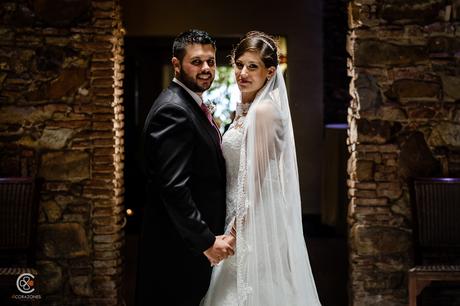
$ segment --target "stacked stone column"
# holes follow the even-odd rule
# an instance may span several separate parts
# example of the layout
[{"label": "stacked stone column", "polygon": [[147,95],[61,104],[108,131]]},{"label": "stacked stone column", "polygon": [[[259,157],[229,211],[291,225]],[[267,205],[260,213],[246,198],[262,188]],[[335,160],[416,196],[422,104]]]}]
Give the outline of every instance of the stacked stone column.
[{"label": "stacked stone column", "polygon": [[123,226],[125,222],[123,203],[123,119],[122,83],[123,77],[123,32],[118,1],[111,0],[55,1],[28,1],[3,1],[0,5],[0,108],[0,174],[11,176],[36,176],[41,178],[37,255],[39,291],[43,298],[42,305],[121,305],[122,248],[124,244]]},{"label": "stacked stone column", "polygon": [[350,55],[348,66],[351,79],[350,92],[353,98],[348,113],[348,143],[350,155],[348,164],[350,201],[348,218],[349,228],[351,304],[355,306],[377,305],[382,306],[407,305],[407,272],[412,262],[412,223],[409,192],[410,178],[418,176],[459,176],[460,138],[460,55],[460,41],[459,34],[460,4],[455,1],[438,1],[434,0],[414,1],[393,0],[389,1],[357,0],[349,2],[349,31],[347,47]]}]

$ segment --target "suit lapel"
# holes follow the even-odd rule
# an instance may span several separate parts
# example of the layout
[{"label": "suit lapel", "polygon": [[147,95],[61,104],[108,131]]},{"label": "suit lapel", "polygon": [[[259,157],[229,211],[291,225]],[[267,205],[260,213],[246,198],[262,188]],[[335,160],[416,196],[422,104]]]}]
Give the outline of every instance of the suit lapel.
[{"label": "suit lapel", "polygon": [[211,125],[203,111],[197,103],[189,93],[179,85],[173,82],[172,82],[169,89],[176,93],[189,107],[194,113],[195,117],[200,121],[201,125],[205,127],[204,129],[209,136],[212,140],[215,146],[218,151],[218,155],[223,159],[221,149],[221,145],[219,137],[217,134],[216,128]]}]

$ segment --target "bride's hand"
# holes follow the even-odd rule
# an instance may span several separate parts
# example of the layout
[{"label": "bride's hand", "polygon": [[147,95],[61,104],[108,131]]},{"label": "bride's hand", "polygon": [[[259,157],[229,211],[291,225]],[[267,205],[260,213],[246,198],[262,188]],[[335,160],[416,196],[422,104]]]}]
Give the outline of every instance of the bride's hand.
[{"label": "bride's hand", "polygon": [[234,250],[236,243],[236,238],[230,235],[218,235],[220,236],[216,236],[216,240],[221,240],[228,244],[232,249],[232,252],[227,255],[226,257],[216,261],[209,258],[208,259],[210,260],[211,266],[212,267],[219,265],[224,260],[230,256],[234,255],[233,248]]},{"label": "bride's hand", "polygon": [[232,248],[235,248],[236,246],[236,238],[234,236],[230,235],[224,235],[220,236],[221,238],[222,239],[226,242],[231,245]]},{"label": "bride's hand", "polygon": [[213,266],[217,264],[224,259],[234,254],[234,250],[230,243],[225,240],[224,240],[222,236],[216,236],[216,238],[214,244],[209,248],[205,251],[203,252],[210,262],[211,266]]}]

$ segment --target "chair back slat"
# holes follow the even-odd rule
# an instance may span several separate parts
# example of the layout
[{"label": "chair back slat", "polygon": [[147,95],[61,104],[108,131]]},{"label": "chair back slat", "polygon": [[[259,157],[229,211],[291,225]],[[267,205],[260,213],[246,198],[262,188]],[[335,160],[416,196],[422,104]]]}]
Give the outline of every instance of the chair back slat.
[{"label": "chair back slat", "polygon": [[420,247],[430,247],[434,248],[439,247],[460,247],[460,179],[452,179],[448,180],[434,179],[430,180],[426,179],[414,181],[415,193],[415,205],[417,222],[418,240]]},{"label": "chair back slat", "polygon": [[35,198],[35,182],[33,178],[0,178],[0,250],[12,250],[29,249],[33,233],[32,228],[34,221],[36,205]]},{"label": "chair back slat", "polygon": [[414,266],[409,271],[408,291],[409,295],[409,306],[417,306],[417,297],[425,287],[433,281],[460,281],[460,178],[416,178],[411,185],[411,198],[413,218],[414,258]]}]

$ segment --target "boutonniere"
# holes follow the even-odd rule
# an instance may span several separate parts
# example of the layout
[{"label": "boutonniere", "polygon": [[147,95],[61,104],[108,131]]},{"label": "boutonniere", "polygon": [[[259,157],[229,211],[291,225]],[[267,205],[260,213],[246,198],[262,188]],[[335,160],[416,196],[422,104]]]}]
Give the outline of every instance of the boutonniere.
[{"label": "boutonniere", "polygon": [[213,114],[216,109],[216,103],[215,103],[211,101],[208,101],[204,102],[206,107],[207,107],[210,113]]}]

